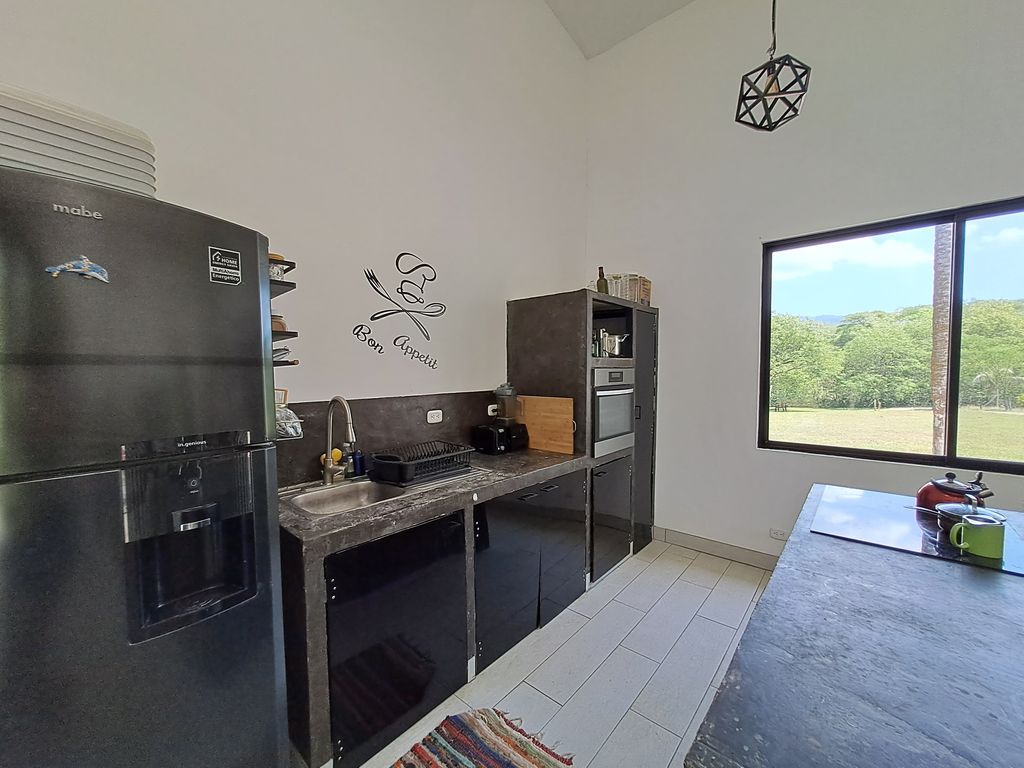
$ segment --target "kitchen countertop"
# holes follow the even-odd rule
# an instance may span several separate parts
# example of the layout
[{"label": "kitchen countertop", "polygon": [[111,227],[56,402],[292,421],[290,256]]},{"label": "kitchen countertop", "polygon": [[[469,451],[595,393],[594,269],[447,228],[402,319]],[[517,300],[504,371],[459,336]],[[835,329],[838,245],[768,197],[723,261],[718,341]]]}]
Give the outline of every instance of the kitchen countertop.
[{"label": "kitchen countertop", "polygon": [[[814,485],[761,601],[753,613],[721,687],[684,763],[687,768],[875,768],[894,765],[903,768],[1018,768],[1024,764],[1024,578],[966,564],[916,555],[812,533],[809,528],[827,485]],[[893,495],[870,492],[848,494],[851,515],[866,504],[892,501]],[[1015,531],[1024,532],[1024,514],[1004,511]],[[911,505],[913,497],[895,497]]]},{"label": "kitchen countertop", "polygon": [[423,489],[411,488],[407,494],[363,508],[329,515],[310,515],[290,504],[286,492],[282,497],[279,509],[281,527],[301,541],[307,553],[314,551],[326,555],[400,531],[460,509],[507,494],[570,472],[590,466],[592,460],[582,454],[569,455],[527,450],[496,456],[475,453],[471,458],[472,467],[487,471],[454,478],[448,482]]},{"label": "kitchen countertop", "polygon": [[[289,710],[294,734],[299,733],[297,744],[304,755],[308,749],[312,765],[322,765],[332,757],[332,744],[327,626],[327,590],[324,573],[324,559],[332,554],[474,506],[473,505],[591,466],[593,460],[582,454],[568,455],[529,450],[497,456],[472,454],[471,463],[479,472],[451,479],[443,484],[411,490],[405,495],[367,507],[330,515],[310,515],[289,504],[287,489],[280,503],[281,542],[286,634],[291,638],[285,649],[289,656]],[[467,616],[468,627],[475,627],[475,607],[470,600]],[[472,573],[467,563],[467,587],[472,589]],[[468,524],[467,535],[472,538],[472,523]]]}]

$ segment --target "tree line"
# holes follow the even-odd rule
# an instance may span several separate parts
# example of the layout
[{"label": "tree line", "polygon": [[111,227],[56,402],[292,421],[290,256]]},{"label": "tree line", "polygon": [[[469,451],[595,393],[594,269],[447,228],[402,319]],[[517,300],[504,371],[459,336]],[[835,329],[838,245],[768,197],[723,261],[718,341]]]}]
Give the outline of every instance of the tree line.
[{"label": "tree line", "polygon": [[[770,402],[773,408],[781,411],[791,406],[834,408],[893,407],[931,407],[930,374],[932,361],[933,307],[919,306],[890,312],[874,311],[848,315],[836,326],[803,317],[773,313],[771,321]],[[960,375],[961,403],[1003,409],[1024,406],[1024,300],[985,300],[964,303]]]}]

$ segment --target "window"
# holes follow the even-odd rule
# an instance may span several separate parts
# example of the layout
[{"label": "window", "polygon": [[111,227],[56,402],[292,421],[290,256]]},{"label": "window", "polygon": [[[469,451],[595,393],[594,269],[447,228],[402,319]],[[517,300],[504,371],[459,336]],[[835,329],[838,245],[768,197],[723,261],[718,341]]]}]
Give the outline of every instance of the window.
[{"label": "window", "polygon": [[765,244],[764,251],[761,387],[759,446],[880,459],[985,468],[1024,473],[1024,203],[1022,199]]}]

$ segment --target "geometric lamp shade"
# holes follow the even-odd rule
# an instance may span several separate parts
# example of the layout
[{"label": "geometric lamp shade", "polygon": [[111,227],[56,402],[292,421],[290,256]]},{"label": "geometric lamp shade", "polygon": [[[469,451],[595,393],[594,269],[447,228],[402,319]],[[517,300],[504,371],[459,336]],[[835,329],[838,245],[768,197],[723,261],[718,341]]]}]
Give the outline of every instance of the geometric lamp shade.
[{"label": "geometric lamp shade", "polygon": [[772,131],[797,116],[809,86],[810,67],[787,54],[772,59],[742,77],[735,121],[758,130]]}]

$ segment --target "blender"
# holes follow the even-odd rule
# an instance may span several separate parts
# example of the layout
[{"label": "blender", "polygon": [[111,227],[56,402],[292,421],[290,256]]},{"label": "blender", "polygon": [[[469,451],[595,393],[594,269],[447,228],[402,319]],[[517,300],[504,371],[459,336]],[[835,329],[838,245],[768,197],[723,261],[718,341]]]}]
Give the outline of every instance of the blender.
[{"label": "blender", "polygon": [[526,425],[518,422],[520,412],[517,392],[511,383],[506,382],[498,386],[494,392],[497,404],[497,413],[491,423],[473,427],[471,434],[471,444],[480,452],[494,455],[528,448],[529,441]]}]

